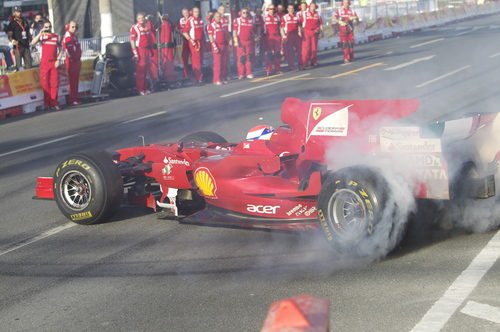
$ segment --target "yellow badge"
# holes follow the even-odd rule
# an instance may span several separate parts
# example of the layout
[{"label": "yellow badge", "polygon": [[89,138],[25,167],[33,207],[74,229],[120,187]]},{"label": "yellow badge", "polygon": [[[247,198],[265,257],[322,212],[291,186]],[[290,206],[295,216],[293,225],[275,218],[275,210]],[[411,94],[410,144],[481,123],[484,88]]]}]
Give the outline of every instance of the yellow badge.
[{"label": "yellow badge", "polygon": [[199,189],[205,197],[210,198],[217,198],[216,193],[217,189],[216,185],[215,180],[207,168],[202,167],[196,170],[195,177],[195,182]]},{"label": "yellow badge", "polygon": [[313,116],[314,120],[318,120],[321,115],[322,111],[321,107],[315,107],[313,110]]}]

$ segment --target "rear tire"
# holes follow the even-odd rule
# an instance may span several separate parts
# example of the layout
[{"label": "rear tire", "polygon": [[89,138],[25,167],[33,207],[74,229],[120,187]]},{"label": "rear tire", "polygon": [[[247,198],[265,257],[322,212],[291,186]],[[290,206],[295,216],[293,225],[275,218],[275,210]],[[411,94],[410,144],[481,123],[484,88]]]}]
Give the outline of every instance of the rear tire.
[{"label": "rear tire", "polygon": [[216,133],[207,131],[199,131],[201,132],[196,132],[188,135],[180,139],[180,142],[189,143],[206,143],[210,142],[215,143],[227,143],[226,139],[220,135]]},{"label": "rear tire", "polygon": [[402,239],[406,226],[406,220],[399,220],[395,217],[401,215],[399,208],[394,199],[388,199],[392,193],[387,181],[375,171],[365,168],[357,167],[340,171],[329,176],[323,185],[318,201],[318,216],[324,236],[331,248],[338,252],[354,258],[367,258],[376,259],[385,257]]},{"label": "rear tire", "polygon": [[110,43],[106,45],[106,57],[114,59],[128,58],[132,58],[133,55],[131,45],[130,43]]},{"label": "rear tire", "polygon": [[112,160],[110,154],[104,151],[93,151],[91,152],[77,154],[69,157],[59,164],[54,175],[54,196],[57,204],[61,212],[69,219],[78,224],[87,225],[98,223],[112,216],[120,206],[123,195],[123,184],[121,175],[118,169]]}]

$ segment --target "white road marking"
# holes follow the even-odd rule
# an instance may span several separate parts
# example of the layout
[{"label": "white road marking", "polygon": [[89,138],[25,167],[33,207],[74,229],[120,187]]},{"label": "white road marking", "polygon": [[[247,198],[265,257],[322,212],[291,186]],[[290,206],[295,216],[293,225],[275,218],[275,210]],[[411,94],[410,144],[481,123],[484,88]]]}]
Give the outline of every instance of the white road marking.
[{"label": "white road marking", "polygon": [[0,256],[2,256],[6,254],[14,251],[26,246],[34,243],[51,236],[58,233],[62,231],[70,228],[76,225],[75,223],[69,222],[61,226],[56,227],[33,237],[27,239],[14,244],[5,249],[0,251]]},{"label": "white road marking", "polygon": [[468,301],[467,303],[461,311],[464,314],[474,317],[490,321],[495,323],[500,324],[500,308],[472,301]]},{"label": "white road marking", "polygon": [[167,113],[167,111],[161,111],[159,112],[147,115],[137,118],[125,121],[120,124],[126,124],[142,120],[153,117]]},{"label": "white road marking", "polygon": [[403,63],[399,65],[387,68],[383,69],[387,71],[397,70],[411,65],[415,64],[419,62],[426,61],[430,60],[435,57],[435,55],[431,55],[429,56],[420,58],[409,61],[410,62]]},{"label": "white road marking", "polygon": [[470,30],[469,31],[465,31],[457,34],[455,34],[455,38],[457,36],[461,36],[469,33],[473,31]]},{"label": "white road marking", "polygon": [[491,25],[490,24],[489,29],[496,29],[500,28],[500,25]]},{"label": "white road marking", "polygon": [[417,87],[415,88],[420,88],[435,82],[450,76],[467,69],[471,67],[471,65],[468,65],[457,69],[453,71],[435,78],[431,80],[425,82],[415,86]]},{"label": "white road marking", "polygon": [[490,58],[494,58],[498,56],[500,56],[500,53],[495,53],[497,54],[493,54],[488,57]]},{"label": "white road marking", "polygon": [[429,41],[418,44],[416,44],[409,47],[411,48],[415,48],[431,44],[439,42],[445,39],[443,38],[439,38],[437,39],[436,39]]},{"label": "white road marking", "polygon": [[440,331],[463,302],[470,294],[498,259],[500,255],[500,231],[498,231],[488,243],[474,259],[470,264],[456,279],[450,286],[443,295],[427,312],[423,317],[413,328],[411,332],[423,331],[421,332]]},{"label": "white road marking", "polygon": [[457,31],[459,31],[469,29],[468,27],[458,27],[454,29]]},{"label": "white road marking", "polygon": [[74,134],[72,135],[71,135],[55,139],[45,142],[26,147],[11,151],[0,154],[0,157],[2,157],[20,152],[21,152],[39,147],[53,143],[54,143],[72,138],[79,135],[80,134]]},{"label": "white road marking", "polygon": [[303,74],[288,78],[261,85],[246,89],[238,91],[223,95],[220,96],[220,98],[225,98],[236,95],[251,91],[269,86],[270,86],[281,83],[291,80],[303,77],[308,76],[311,74],[309,73],[305,73],[307,74]]}]

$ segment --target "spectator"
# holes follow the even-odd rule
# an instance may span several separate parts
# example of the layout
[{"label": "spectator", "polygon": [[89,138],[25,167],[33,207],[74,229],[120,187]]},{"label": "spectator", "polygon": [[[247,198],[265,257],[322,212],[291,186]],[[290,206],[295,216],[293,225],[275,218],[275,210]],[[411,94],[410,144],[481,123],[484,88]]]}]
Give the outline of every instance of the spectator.
[{"label": "spectator", "polygon": [[66,58],[65,62],[69,80],[69,94],[67,98],[67,103],[70,105],[80,105],[81,103],[78,97],[79,78],[81,66],[81,56],[82,52],[80,44],[76,34],[78,27],[77,23],[75,21],[71,21],[65,26],[66,30],[62,43]]},{"label": "spectator", "polygon": [[42,29],[43,25],[43,21],[42,16],[40,13],[37,13],[34,18],[34,20],[30,27],[30,31],[32,36],[35,36],[39,34]]},{"label": "spectator", "polygon": [[213,59],[213,83],[220,86],[223,82],[227,83],[229,57],[229,33],[223,23],[220,12],[215,12],[213,18],[212,23],[210,23],[207,29],[208,33],[208,37],[212,47]]},{"label": "spectator", "polygon": [[6,67],[9,68],[13,67],[14,64],[13,61],[11,54],[11,50],[9,46],[5,45],[0,45],[0,52],[3,53],[4,58],[6,63]]},{"label": "spectator", "polygon": [[151,48],[153,44],[153,40],[151,32],[145,24],[145,13],[139,12],[136,17],[137,23],[132,26],[130,33],[131,34],[130,41],[135,60],[137,61],[136,70],[136,88],[139,94],[143,95],[147,95],[152,92],[147,88],[146,79],[146,74],[150,71],[151,61]]},{"label": "spectator", "polygon": [[24,68],[27,69],[32,67],[32,60],[31,56],[30,49],[31,36],[29,27],[25,20],[21,16],[22,8],[16,5],[13,9],[13,18],[10,22],[7,31],[8,37],[11,41],[14,48],[16,66],[18,70],[21,66],[23,60],[24,62]]},{"label": "spectator", "polygon": [[254,18],[250,16],[250,12],[249,8],[243,8],[240,17],[234,20],[233,29],[233,33],[234,45],[237,51],[236,61],[238,72],[238,79],[242,79],[245,77],[252,79],[253,78],[252,69],[252,64],[254,60],[255,50],[255,22]]},{"label": "spectator", "polygon": [[59,79],[58,68],[60,65],[62,56],[60,39],[58,35],[51,32],[52,26],[50,21],[45,21],[41,31],[32,41],[31,44],[35,45],[40,42],[41,46],[42,54],[40,66],[40,83],[44,93],[44,104],[45,108],[48,108],[53,111],[58,111],[61,109],[58,102],[58,89]]},{"label": "spectator", "polygon": [[204,32],[205,32],[203,20],[200,16],[200,10],[197,6],[192,9],[192,16],[188,19],[186,24],[183,30],[183,36],[188,40],[190,49],[192,68],[195,83],[200,84],[203,82],[202,64],[203,57],[202,59],[203,52],[202,48],[202,44],[204,40]]},{"label": "spectator", "polygon": [[300,16],[300,20],[302,27],[301,31],[302,35],[302,66],[306,67],[310,61],[311,66],[315,67],[318,65],[317,60],[317,47],[320,34],[323,30],[323,23],[320,15],[316,10],[316,5],[314,1],[309,4],[309,9]]},{"label": "spectator", "polygon": [[162,22],[160,30],[161,59],[161,64],[163,79],[170,83],[175,81],[176,79],[174,72],[174,53],[175,43],[173,37],[174,26],[169,20],[169,16],[165,13],[162,17]]},{"label": "spectator", "polygon": [[[189,64],[190,52],[189,43],[187,39],[186,38],[182,38],[182,62],[184,74],[184,79],[187,79],[189,76],[189,69],[188,71]],[[183,31],[190,16],[189,10],[187,8],[183,8],[181,14],[182,12],[182,16],[179,21],[178,29],[177,29],[180,34],[183,34]]]}]

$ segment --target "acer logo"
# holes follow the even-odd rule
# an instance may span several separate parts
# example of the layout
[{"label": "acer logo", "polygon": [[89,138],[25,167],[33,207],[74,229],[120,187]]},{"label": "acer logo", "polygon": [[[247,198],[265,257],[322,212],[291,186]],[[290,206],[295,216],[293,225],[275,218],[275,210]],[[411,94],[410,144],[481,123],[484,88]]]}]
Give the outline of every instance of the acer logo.
[{"label": "acer logo", "polygon": [[247,211],[252,213],[267,214],[276,214],[277,209],[281,207],[279,206],[269,206],[257,205],[247,204]]}]

